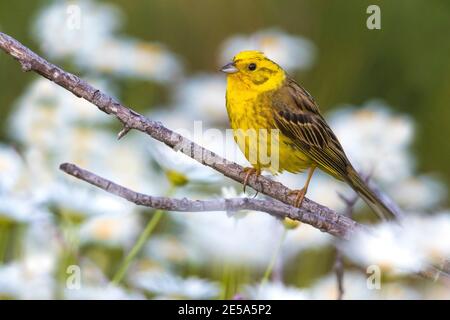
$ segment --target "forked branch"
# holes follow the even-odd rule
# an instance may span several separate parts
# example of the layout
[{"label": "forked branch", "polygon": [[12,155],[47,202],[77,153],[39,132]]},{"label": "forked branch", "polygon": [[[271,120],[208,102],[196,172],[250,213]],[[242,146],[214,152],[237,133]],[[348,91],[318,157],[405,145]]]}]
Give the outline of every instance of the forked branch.
[{"label": "forked branch", "polygon": [[[0,48],[20,62],[23,71],[33,71],[54,82],[77,96],[86,100],[97,106],[101,111],[114,116],[122,123],[124,129],[118,137],[123,137],[129,130],[134,129],[145,133],[175,150],[180,151],[204,165],[209,167],[242,184],[245,176],[242,166],[223,158],[175,132],[169,129],[159,122],[154,121],[126,107],[108,95],[76,76],[50,63],[32,51],[10,36],[0,32]],[[348,239],[353,232],[362,225],[324,206],[305,198],[300,209],[290,209],[287,205],[285,209],[290,212],[297,212],[296,220],[309,224],[321,230],[341,238]],[[257,191],[281,202],[290,205],[294,204],[295,196],[290,189],[280,183],[261,176],[252,175],[247,184]]]}]

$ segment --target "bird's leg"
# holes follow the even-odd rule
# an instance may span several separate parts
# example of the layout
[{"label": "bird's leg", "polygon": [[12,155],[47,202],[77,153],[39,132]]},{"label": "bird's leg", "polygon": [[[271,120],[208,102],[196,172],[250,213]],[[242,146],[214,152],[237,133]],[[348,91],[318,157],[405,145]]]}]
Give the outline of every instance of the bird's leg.
[{"label": "bird's leg", "polygon": [[243,170],[246,174],[244,178],[243,185],[243,190],[245,194],[247,183],[248,185],[248,181],[251,175],[253,174],[257,175],[257,176],[261,174],[261,170],[260,169],[256,169],[252,167],[245,167]]},{"label": "bird's leg", "polygon": [[305,184],[303,188],[299,190],[294,190],[289,193],[290,194],[296,194],[296,197],[294,202],[294,206],[298,208],[301,207],[302,203],[307,192],[308,187],[316,167],[315,166],[311,166],[309,170],[307,179]]}]

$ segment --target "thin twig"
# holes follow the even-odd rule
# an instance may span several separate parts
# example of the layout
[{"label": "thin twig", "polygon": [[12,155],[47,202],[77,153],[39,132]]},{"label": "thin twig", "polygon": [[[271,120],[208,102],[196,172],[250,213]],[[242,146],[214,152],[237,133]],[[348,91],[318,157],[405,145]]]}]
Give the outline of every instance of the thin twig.
[{"label": "thin twig", "polygon": [[343,279],[344,281],[344,271],[343,256],[341,250],[338,248],[336,248],[335,259],[334,265],[334,269],[336,276],[338,293],[337,296],[337,300],[342,300],[345,292]]},{"label": "thin twig", "polygon": [[[336,276],[338,293],[337,298],[338,300],[342,300],[344,296],[345,291],[344,284],[344,272],[345,274],[344,265],[344,260],[343,262],[344,257],[342,253],[340,248],[336,245],[335,252],[335,258],[334,269]],[[338,194],[339,196],[345,204],[344,215],[352,219],[354,207],[359,197],[355,194],[349,198],[342,194]]]},{"label": "thin twig", "polygon": [[[278,218],[283,218],[288,217],[291,219],[301,221],[307,223],[311,220],[311,213],[303,208],[297,208],[286,204],[274,199],[233,198],[225,199],[203,200],[176,199],[167,197],[152,196],[139,193],[108,180],[70,163],[65,163],[60,166],[61,170],[79,179],[89,183],[112,194],[116,195],[125,199],[138,205],[164,210],[184,212],[199,212],[222,211],[233,212],[241,210],[252,210],[266,212]],[[350,230],[347,224],[341,225],[342,219],[333,223],[339,225],[339,228],[328,230],[329,233],[337,237],[345,239],[349,239],[350,235],[358,229],[363,230],[365,227],[355,222]],[[324,224],[329,223],[324,221]]]}]

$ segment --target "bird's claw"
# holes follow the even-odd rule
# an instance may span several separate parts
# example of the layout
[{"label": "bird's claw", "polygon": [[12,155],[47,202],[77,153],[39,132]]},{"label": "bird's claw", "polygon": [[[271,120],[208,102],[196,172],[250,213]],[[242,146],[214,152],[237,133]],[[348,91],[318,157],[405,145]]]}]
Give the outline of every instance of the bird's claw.
[{"label": "bird's claw", "polygon": [[244,178],[243,185],[243,191],[245,194],[247,184],[248,184],[249,179],[252,174],[259,175],[260,175],[261,171],[252,167],[245,167],[243,170],[246,174]]},{"label": "bird's claw", "polygon": [[294,206],[298,208],[300,208],[302,204],[306,194],[306,188],[303,188],[299,190],[293,190],[288,193],[290,195],[295,194],[296,196],[294,202]]}]

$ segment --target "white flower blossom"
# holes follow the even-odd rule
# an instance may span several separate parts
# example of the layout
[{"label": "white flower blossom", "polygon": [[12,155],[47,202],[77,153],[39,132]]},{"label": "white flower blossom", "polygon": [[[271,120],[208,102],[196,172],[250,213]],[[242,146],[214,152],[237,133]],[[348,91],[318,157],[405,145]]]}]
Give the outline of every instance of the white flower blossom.
[{"label": "white flower blossom", "polygon": [[168,272],[155,270],[147,270],[133,273],[130,277],[130,281],[136,287],[142,289],[165,299],[170,298],[174,299],[178,298],[185,299],[207,299],[216,298],[220,292],[219,286],[217,283],[195,277],[191,277],[183,278]]},{"label": "white flower blossom", "polygon": [[95,1],[87,0],[80,0],[75,2],[71,1],[56,1],[49,6],[46,6],[39,14],[33,26],[33,32],[41,44],[41,49],[45,54],[51,58],[63,58],[69,56],[74,56],[82,52],[95,51],[99,45],[105,39],[110,38],[115,31],[117,31],[121,23],[120,11],[113,5],[104,3],[100,4]]},{"label": "white flower blossom", "polygon": [[46,190],[42,192],[42,197],[48,204],[57,208],[57,210],[65,214],[81,216],[81,218],[100,215],[111,214],[123,214],[125,215],[133,211],[133,206],[123,199],[117,197],[109,194],[92,186],[87,186],[86,183],[80,181],[76,181],[72,183],[64,182],[57,182],[47,187]]},{"label": "white flower blossom", "polygon": [[57,85],[45,79],[35,80],[19,99],[10,120],[10,133],[13,138],[24,144],[39,147],[51,147],[56,146],[61,135],[67,128],[67,109],[59,107],[59,93],[62,88],[58,88]]},{"label": "white flower blossom", "polygon": [[224,64],[230,61],[232,57],[241,51],[248,50],[256,50],[261,51],[269,58],[276,62],[288,72],[294,71],[300,69],[308,69],[314,62],[316,48],[310,41],[300,36],[291,35],[277,29],[266,29],[250,35],[236,35],[229,38],[224,41],[221,47],[220,63]]},{"label": "white flower blossom", "polygon": [[417,252],[414,243],[409,242],[410,239],[403,237],[404,231],[396,222],[379,224],[375,229],[370,232],[360,232],[353,236],[350,242],[343,244],[344,250],[349,258],[364,267],[371,265],[375,265],[379,266],[381,270],[397,273],[409,273],[418,272],[423,266],[424,253]]},{"label": "white flower blossom", "polygon": [[[111,120],[102,114],[93,106],[83,99],[79,99],[69,92],[46,79],[39,78],[32,83],[25,92],[18,100],[15,108],[10,118],[10,133],[11,137],[28,146],[38,147],[53,148],[60,146],[61,138],[69,133],[73,124],[96,124],[109,122]],[[99,87],[112,94],[114,94],[105,82],[93,80],[92,81]]]},{"label": "white flower blossom", "polygon": [[285,285],[281,283],[275,282],[270,282],[262,285],[258,284],[253,286],[247,286],[244,291],[244,298],[249,298],[255,300],[306,300],[310,298],[308,291]]},{"label": "white flower blossom", "polygon": [[166,82],[177,79],[182,75],[182,68],[177,56],[170,52],[164,45],[157,43],[144,42],[129,38],[112,38],[102,42],[96,50],[85,52],[77,57],[76,62],[87,70],[94,69],[102,72],[115,74],[124,77],[136,78],[146,80],[152,80],[160,82]]},{"label": "white flower blossom", "polygon": [[370,232],[359,232],[348,242],[343,245],[344,251],[350,259],[363,266],[373,265],[377,265],[383,270],[398,273],[412,273],[417,272],[430,264],[438,264],[450,255],[450,238],[448,230],[450,230],[450,213],[444,213],[426,216],[422,215],[412,215],[402,220],[401,225],[394,222],[384,223],[377,226]]},{"label": "white flower blossom", "polygon": [[18,262],[13,262],[11,263],[0,266],[0,297],[12,299],[50,299],[54,298],[53,291],[54,293],[55,281],[53,275],[46,272],[40,272],[39,266],[30,267]]},{"label": "white flower blossom", "polygon": [[450,256],[450,212],[446,211],[430,215],[414,215],[408,218],[404,223],[404,229],[402,236],[415,245],[417,254],[424,257],[424,263],[428,262],[438,265]]},{"label": "white flower blossom", "polygon": [[35,34],[42,44],[42,49],[50,56],[56,58],[71,58],[79,67],[90,71],[95,70],[125,77],[131,77],[162,82],[166,82],[178,78],[182,71],[181,64],[176,56],[161,44],[157,43],[140,41],[132,38],[115,36],[122,21],[118,8],[111,4],[102,4],[87,0],[83,0],[74,3],[67,1],[58,2],[44,9],[37,18],[34,29]]},{"label": "white flower blossom", "polygon": [[65,288],[64,293],[64,298],[70,300],[141,300],[145,298],[142,294],[128,290],[124,288],[110,284],[102,286],[103,285],[98,285],[86,284],[88,285],[83,285],[79,288],[73,289]]},{"label": "white flower blossom", "polygon": [[89,217],[87,221],[83,223],[80,229],[80,237],[81,243],[93,243],[116,247],[130,247],[134,242],[140,229],[140,225],[139,216],[135,213],[129,213],[125,214],[121,213],[108,213]]},{"label": "white flower blossom", "polygon": [[169,235],[153,235],[149,240],[144,250],[145,256],[157,261],[162,264],[170,265],[173,264],[184,263],[188,259],[191,254],[192,250],[183,243],[178,237]]},{"label": "white flower blossom", "polygon": [[341,109],[335,113],[330,118],[330,124],[340,141],[350,160],[356,169],[366,174],[370,174],[375,180],[388,184],[410,176],[414,165],[409,149],[411,144],[414,127],[412,122],[407,116],[392,115],[388,108],[380,102],[374,101],[369,101],[360,109],[356,110],[351,108]]},{"label": "white flower blossom", "polygon": [[0,218],[16,222],[23,223],[27,223],[36,220],[45,219],[50,214],[45,207],[31,199],[27,197],[23,197],[17,196],[13,194],[2,194],[0,197]]},{"label": "white flower blossom", "polygon": [[19,184],[21,179],[24,168],[23,160],[17,152],[13,148],[3,144],[0,144],[0,194],[9,192]]},{"label": "white flower blossom", "polygon": [[443,202],[446,196],[447,191],[442,182],[430,176],[422,175],[409,177],[397,183],[388,187],[386,191],[403,209],[410,211],[420,211],[429,210],[435,208]]},{"label": "white flower blossom", "polygon": [[225,76],[216,74],[200,74],[187,78],[176,87],[175,94],[175,104],[178,110],[189,116],[190,119],[195,120],[201,120],[206,122],[219,123],[224,123],[228,120],[228,116],[226,112],[225,102],[226,80]]},{"label": "white flower blossom", "polygon": [[21,258],[7,264],[0,266],[0,297],[4,298],[19,299],[54,299],[55,288],[57,284],[54,275],[59,251],[59,247],[55,240],[55,236],[52,231],[52,226],[48,220],[43,219],[27,226],[23,246],[23,250]]},{"label": "white flower blossom", "polygon": [[182,239],[189,247],[198,252],[197,256],[200,262],[207,263],[205,262],[215,261],[237,265],[247,265],[259,267],[266,267],[278,244],[282,236],[283,228],[282,224],[273,217],[263,213],[250,211],[246,213],[241,213],[235,218],[234,216],[230,217],[224,212],[183,213],[182,215],[173,212],[172,215],[183,227]]}]

